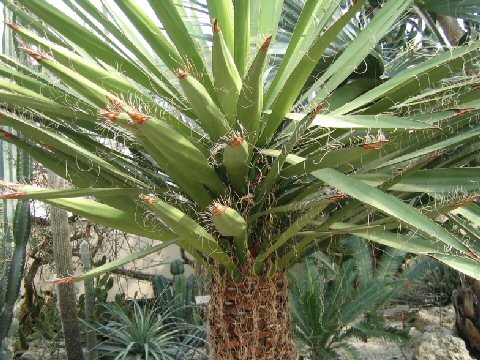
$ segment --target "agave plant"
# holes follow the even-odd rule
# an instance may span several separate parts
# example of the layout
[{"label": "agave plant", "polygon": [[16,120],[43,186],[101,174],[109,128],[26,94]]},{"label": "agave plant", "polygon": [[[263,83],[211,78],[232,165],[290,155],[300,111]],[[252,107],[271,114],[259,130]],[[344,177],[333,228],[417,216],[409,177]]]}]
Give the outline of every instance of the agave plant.
[{"label": "agave plant", "polygon": [[106,340],[97,346],[97,350],[102,354],[102,358],[111,359],[132,359],[181,360],[187,359],[196,352],[192,345],[201,341],[201,329],[185,323],[174,315],[175,307],[171,305],[162,309],[154,307],[143,307],[136,301],[127,309],[117,304],[105,304],[106,314],[110,319],[106,324],[100,325],[87,324]]},{"label": "agave plant", "polygon": [[442,53],[381,81],[355,80],[354,72],[395,22],[412,5],[412,0],[388,0],[355,38],[322,73],[311,75],[329,46],[365,5],[365,0],[341,2],[306,0],[279,66],[270,66],[269,48],[274,48],[283,1],[223,0],[194,1],[153,1],[117,0],[104,2],[101,10],[91,0],[57,1],[62,10],[42,0],[1,0],[27,26],[8,24],[18,36],[21,50],[31,56],[31,63],[23,63],[13,57],[2,56],[0,101],[4,102],[0,124],[14,128],[20,136],[2,130],[3,138],[30,153],[35,159],[70,182],[75,188],[50,190],[3,182],[16,192],[5,197],[42,200],[108,226],[161,241],[158,245],[78,276],[59,280],[78,281],[177,243],[213,274],[209,316],[210,355],[214,359],[293,359],[285,273],[292,264],[311,252],[351,234],[405,251],[427,254],[478,279],[478,248],[443,228],[438,216],[473,203],[479,187],[478,137],[480,133],[478,80],[475,76],[480,55],[480,44],[470,44]]}]

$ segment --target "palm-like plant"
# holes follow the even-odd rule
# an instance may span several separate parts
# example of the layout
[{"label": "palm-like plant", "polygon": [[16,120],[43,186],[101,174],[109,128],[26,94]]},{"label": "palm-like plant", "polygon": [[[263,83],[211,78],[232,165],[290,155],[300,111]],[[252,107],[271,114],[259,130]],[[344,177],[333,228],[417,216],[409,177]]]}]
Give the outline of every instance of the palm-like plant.
[{"label": "palm-like plant", "polygon": [[406,258],[406,253],[398,250],[386,251],[375,266],[371,252],[371,248],[366,241],[353,236],[342,241],[343,253],[351,256],[338,265],[329,257],[321,253],[315,253],[309,256],[289,272],[291,303],[295,334],[301,346],[312,359],[336,359],[340,357],[338,350],[342,349],[352,354],[351,358],[357,358],[358,354],[346,341],[352,337],[366,338],[371,337],[384,338],[394,341],[405,340],[407,336],[406,332],[386,325],[381,309],[406,292],[406,283],[424,277],[429,265],[428,261],[420,261],[399,274],[400,269]]},{"label": "palm-like plant", "polygon": [[[479,279],[477,245],[461,241],[434,219],[461,206],[472,207],[479,185],[478,155],[479,116],[478,83],[473,75],[480,56],[480,44],[471,44],[441,54],[381,82],[357,79],[352,75],[380,39],[411,4],[412,0],[389,0],[335,61],[313,79],[310,75],[330,44],[365,4],[365,0],[352,1],[340,11],[337,2],[313,0],[306,1],[279,66],[269,67],[268,49],[275,38],[283,1],[208,0],[206,12],[199,1],[153,0],[143,6],[135,0],[104,2],[102,11],[89,0],[63,1],[71,16],[42,0],[2,0],[28,27],[10,24],[21,40],[21,48],[39,64],[36,67],[2,55],[0,100],[4,103],[0,124],[13,127],[21,136],[2,131],[3,138],[30,153],[38,161],[71,182],[76,189],[43,191],[28,186],[3,183],[18,192],[7,197],[40,199],[111,227],[162,241],[159,245],[96,269],[86,275],[61,281],[84,279],[176,243],[188,251],[214,274],[209,313],[211,355],[213,359],[257,359],[292,358],[285,271],[302,256],[351,234],[410,252],[427,254]],[[214,26],[210,37],[204,34],[208,18]]]}]

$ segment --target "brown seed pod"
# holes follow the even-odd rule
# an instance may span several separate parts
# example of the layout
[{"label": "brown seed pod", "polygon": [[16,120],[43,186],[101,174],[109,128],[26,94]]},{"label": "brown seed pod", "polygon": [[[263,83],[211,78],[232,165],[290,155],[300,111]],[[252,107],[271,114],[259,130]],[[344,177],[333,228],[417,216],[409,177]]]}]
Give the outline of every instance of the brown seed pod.
[{"label": "brown seed pod", "polygon": [[424,165],[425,163],[425,165],[430,163],[442,156],[444,153],[443,151],[426,159],[423,163]]},{"label": "brown seed pod", "polygon": [[113,96],[107,96],[107,99],[110,104],[115,108],[117,109],[121,109],[123,110],[126,106],[121,100]]},{"label": "brown seed pod", "polygon": [[148,115],[142,114],[138,112],[129,112],[127,113],[135,124],[140,125],[146,123],[149,119],[150,118]]},{"label": "brown seed pod", "polygon": [[472,259],[477,260],[479,259],[479,256],[472,252],[468,252],[470,253],[466,253],[466,256]]},{"label": "brown seed pod", "polygon": [[118,118],[120,114],[120,112],[116,111],[102,111],[98,114],[102,117],[112,122],[115,122]]},{"label": "brown seed pod", "polygon": [[241,146],[244,140],[244,138],[242,136],[238,135],[234,135],[230,143],[231,146],[236,147]]},{"label": "brown seed pod", "polygon": [[261,47],[261,50],[265,50],[269,49],[272,39],[272,36],[268,36],[265,40]]},{"label": "brown seed pod", "polygon": [[141,199],[151,205],[153,205],[157,204],[159,200],[152,197],[148,195],[143,194],[139,197],[141,197]]},{"label": "brown seed pod", "polygon": [[79,276],[73,275],[71,276],[69,276],[61,278],[50,280],[49,282],[56,284],[69,284],[75,282],[78,277]]},{"label": "brown seed pod", "polygon": [[215,33],[221,32],[219,31],[221,30],[218,22],[218,19],[215,19],[214,22],[213,28]]},{"label": "brown seed pod", "polygon": [[223,215],[227,207],[219,203],[214,203],[211,208],[213,216],[219,216]]},{"label": "brown seed pod", "polygon": [[336,201],[342,199],[344,199],[350,197],[346,194],[338,194],[333,196],[332,196],[327,199],[331,201],[333,201],[331,202]]},{"label": "brown seed pod", "polygon": [[460,116],[467,114],[476,110],[475,108],[467,108],[465,109],[458,109],[454,110],[455,116],[455,117]]},{"label": "brown seed pod", "polygon": [[181,69],[177,69],[177,77],[180,79],[187,78],[189,76],[187,72],[186,72]]}]

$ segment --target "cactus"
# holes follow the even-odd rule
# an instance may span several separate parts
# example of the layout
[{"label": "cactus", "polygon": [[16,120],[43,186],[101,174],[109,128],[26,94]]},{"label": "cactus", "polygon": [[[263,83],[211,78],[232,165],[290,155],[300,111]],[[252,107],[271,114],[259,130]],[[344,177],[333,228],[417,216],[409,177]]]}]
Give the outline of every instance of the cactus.
[{"label": "cactus", "polygon": [[[93,277],[88,279],[84,280],[85,297],[85,320],[92,324],[95,320],[95,296],[94,281]],[[97,344],[96,334],[94,329],[90,328],[87,332],[86,336],[87,338],[87,348],[88,360],[96,360],[98,357],[98,353],[96,348]],[[91,262],[89,244],[86,240],[83,240],[80,246],[80,253],[84,272],[87,272],[91,270]]]},{"label": "cactus", "polygon": [[8,270],[7,282],[1,281],[6,284],[5,292],[1,309],[0,318],[0,344],[4,344],[5,340],[8,335],[14,312],[14,308],[18,297],[25,264],[27,242],[30,234],[31,225],[30,208],[29,200],[24,200],[17,203],[14,220],[13,235],[15,243],[15,247]]},{"label": "cactus", "polygon": [[[77,310],[75,286],[73,283],[57,284],[58,301],[60,312],[67,353],[69,359],[83,359],[83,352],[81,344],[80,328],[77,314]],[[68,222],[68,215],[65,210],[51,206],[51,229],[53,241],[53,248],[56,272],[58,277],[65,277],[69,276],[73,273],[72,250],[70,244],[70,230]],[[64,188],[65,184],[64,180],[53,173],[49,171],[49,185],[53,187]]]},{"label": "cactus", "polygon": [[[7,357],[7,353],[3,350],[7,348],[6,338],[10,325],[10,320],[7,324],[7,320],[3,317],[8,315],[9,308],[6,302],[6,292],[9,284],[6,279],[9,277],[10,256],[11,257],[13,248],[11,231],[12,215],[12,208],[14,204],[9,203],[3,199],[0,204],[1,225],[0,232],[0,312],[0,317],[3,321],[0,322],[0,358]],[[15,180],[14,171],[12,160],[7,154],[11,153],[12,146],[2,139],[0,142],[0,178],[10,180]],[[7,53],[12,52],[14,48],[12,42],[12,34],[7,27],[4,26],[4,30],[2,38],[2,52]],[[6,22],[12,19],[12,15],[7,8],[4,8],[3,13]],[[13,56],[13,53],[8,54]]]},{"label": "cactus", "polygon": [[183,274],[185,270],[184,267],[184,263],[182,260],[178,259],[177,259],[173,261],[172,262],[170,265],[170,273],[174,276]]},{"label": "cactus", "polygon": [[[16,333],[18,328],[18,322],[15,316],[15,304],[18,298],[25,265],[26,253],[26,247],[30,234],[31,226],[30,205],[28,200],[19,201],[16,205],[12,202],[8,204],[5,200],[0,205],[0,209],[3,213],[3,228],[1,232],[0,247],[0,359],[14,358],[7,346],[7,337]],[[16,149],[12,145],[0,140],[0,178],[12,181],[19,180],[24,181],[29,180],[31,172],[31,163],[28,154]],[[2,53],[11,56],[15,56],[15,37],[11,30],[5,25],[2,38]],[[6,6],[3,10],[4,20],[8,22],[16,18]],[[11,229],[13,223],[13,240]],[[4,154],[10,154],[8,158]]]},{"label": "cactus", "polygon": [[174,307],[174,314],[188,323],[194,324],[198,323],[194,313],[192,306],[195,302],[195,296],[198,295],[198,287],[195,275],[185,276],[184,271],[184,264],[182,260],[178,259],[172,262],[170,268],[170,272],[173,276],[171,280],[162,275],[157,275],[153,277],[152,284],[156,298],[158,298],[159,306],[170,307]]},{"label": "cactus", "polygon": [[199,288],[197,282],[196,276],[192,275],[187,277],[183,274],[181,275],[174,275],[172,281],[172,291],[173,305],[175,309],[175,315],[190,324],[201,325],[203,322],[199,312],[195,310],[196,295],[200,294]]},{"label": "cactus", "polygon": [[188,298],[188,282],[186,276],[182,275],[174,275],[173,278],[174,305],[176,315],[188,322],[190,322],[192,318],[191,314],[192,310],[191,306],[193,300]]},{"label": "cactus", "polygon": [[168,279],[162,275],[157,275],[153,277],[152,283],[154,291],[156,298],[160,300],[159,301],[161,305],[167,305],[171,303],[173,299],[173,296],[170,287],[170,283]]},{"label": "cactus", "polygon": [[[21,283],[23,277],[26,257],[26,247],[30,235],[31,225],[30,204],[28,200],[20,200],[16,205],[13,221],[9,220],[9,210],[6,206],[4,209],[5,229],[4,237],[6,250],[4,255],[9,256],[12,248],[12,244],[7,240],[10,236],[10,226],[13,223],[13,253],[3,269],[0,284],[0,358],[3,359],[11,356],[11,349],[9,349],[7,342],[7,338],[14,335],[18,329],[18,322],[15,316],[15,307],[19,294]],[[17,177],[23,176],[28,178],[30,161],[28,155],[19,152],[17,155]]]}]

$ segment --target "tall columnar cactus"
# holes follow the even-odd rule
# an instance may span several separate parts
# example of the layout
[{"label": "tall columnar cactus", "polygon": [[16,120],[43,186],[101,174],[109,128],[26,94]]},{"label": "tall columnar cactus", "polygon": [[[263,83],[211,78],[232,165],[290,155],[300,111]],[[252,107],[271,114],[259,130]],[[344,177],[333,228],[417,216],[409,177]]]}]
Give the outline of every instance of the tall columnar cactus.
[{"label": "tall columnar cactus", "polygon": [[[91,324],[95,321],[95,296],[94,279],[90,278],[84,281],[85,301],[85,320]],[[89,328],[86,333],[87,341],[87,346],[88,360],[96,360],[98,357],[96,333],[93,328]],[[89,244],[87,240],[83,240],[80,246],[80,253],[84,272],[87,272],[91,270],[91,262],[90,249]]]},{"label": "tall columnar cactus", "polygon": [[[0,242],[0,354],[0,358],[9,356],[12,356],[12,349],[8,345],[7,337],[15,337],[16,330],[13,325],[16,321],[15,314],[15,306],[18,299],[21,283],[24,273],[27,243],[30,235],[31,225],[30,202],[27,200],[19,200],[16,205],[14,214],[11,214],[10,206],[1,206],[3,210],[3,221]],[[15,157],[16,167],[13,167],[11,163],[6,165],[10,170],[3,174],[11,177],[16,177],[20,182],[28,181],[31,177],[31,166],[30,157],[22,151],[17,151]],[[3,170],[4,162],[4,152],[0,156],[0,165]]]},{"label": "tall columnar cactus", "polygon": [[22,200],[17,203],[14,220],[13,228],[14,246],[14,251],[8,269],[8,276],[1,279],[5,287],[4,290],[5,292],[0,303],[0,357],[4,350],[2,345],[9,334],[9,329],[11,325],[14,314],[14,307],[18,298],[21,282],[23,277],[26,255],[26,247],[30,234],[31,225],[30,204],[28,200]]},{"label": "tall columnar cactus", "polygon": [[[1,221],[0,236],[0,359],[14,356],[10,344],[14,341],[7,339],[14,336],[16,331],[12,325],[16,322],[15,306],[18,299],[21,283],[23,277],[26,257],[26,247],[30,235],[31,225],[30,204],[29,200],[21,200],[16,203],[2,200],[0,204]],[[4,141],[0,139],[0,179],[25,182],[30,180],[31,170],[30,158],[27,154]],[[11,56],[15,54],[14,39],[12,32],[5,25],[2,37],[2,53]],[[8,9],[4,7],[3,14],[6,21],[11,21],[14,17]]]},{"label": "tall columnar cactus", "polygon": [[[69,360],[83,360],[83,352],[81,342],[80,326],[77,314],[77,306],[75,285],[71,283],[67,284],[58,284],[57,289],[58,301],[64,336],[66,349]],[[73,275],[73,271],[72,251],[70,243],[70,227],[68,221],[68,215],[66,211],[57,207],[51,206],[50,211],[51,230],[53,241],[53,252],[55,264],[56,275],[61,278],[67,277]],[[61,188],[65,188],[65,181],[53,173],[49,171],[49,186]]]},{"label": "tall columnar cactus", "polygon": [[[10,256],[12,255],[13,248],[12,233],[11,228],[13,220],[15,204],[14,202],[7,202],[7,200],[1,200],[0,205],[0,293],[0,312],[3,307],[5,296]],[[12,145],[2,139],[0,139],[0,178],[12,181],[16,180],[15,174],[14,159],[15,154],[12,151]],[[14,50],[12,40],[12,33],[5,25],[4,27],[1,42],[1,52],[12,56]],[[4,8],[3,15],[6,21],[12,20],[12,14],[8,9]],[[0,349],[2,343],[0,341]]]}]

